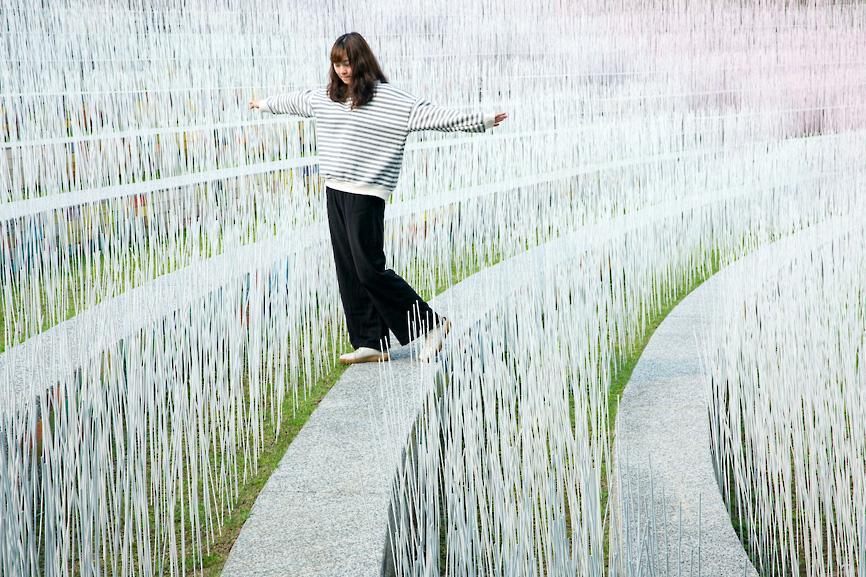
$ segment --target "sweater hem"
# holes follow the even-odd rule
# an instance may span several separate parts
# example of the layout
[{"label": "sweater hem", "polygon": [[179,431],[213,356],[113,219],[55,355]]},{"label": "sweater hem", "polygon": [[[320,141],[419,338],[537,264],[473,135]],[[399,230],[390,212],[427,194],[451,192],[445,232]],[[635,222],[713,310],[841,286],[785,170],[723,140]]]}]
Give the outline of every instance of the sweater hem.
[{"label": "sweater hem", "polygon": [[324,184],[327,187],[349,193],[370,196],[375,196],[381,198],[387,202],[391,195],[391,191],[385,188],[377,186],[333,179],[325,179]]}]

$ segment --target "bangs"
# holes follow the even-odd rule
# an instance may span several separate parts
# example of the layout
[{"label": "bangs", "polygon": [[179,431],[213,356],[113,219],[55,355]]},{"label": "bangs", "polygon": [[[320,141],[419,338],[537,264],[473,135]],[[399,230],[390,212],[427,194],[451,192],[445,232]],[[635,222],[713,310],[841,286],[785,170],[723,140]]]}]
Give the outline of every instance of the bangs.
[{"label": "bangs", "polygon": [[346,60],[352,61],[349,58],[348,53],[345,47],[341,47],[337,45],[334,45],[331,52],[330,59],[332,63],[337,63]]}]

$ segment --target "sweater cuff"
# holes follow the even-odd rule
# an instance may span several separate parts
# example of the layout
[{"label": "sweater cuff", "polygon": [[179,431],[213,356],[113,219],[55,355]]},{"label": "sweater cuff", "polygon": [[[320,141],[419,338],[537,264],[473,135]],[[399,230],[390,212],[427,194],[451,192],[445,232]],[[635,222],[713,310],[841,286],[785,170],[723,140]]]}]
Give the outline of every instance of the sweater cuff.
[{"label": "sweater cuff", "polygon": [[496,113],[489,113],[483,115],[483,119],[484,125],[486,130],[489,130],[493,128],[495,123],[495,119]]},{"label": "sweater cuff", "polygon": [[258,109],[260,112],[269,113],[273,113],[273,112],[268,103],[268,98],[264,98],[264,99],[259,100],[259,105]]}]

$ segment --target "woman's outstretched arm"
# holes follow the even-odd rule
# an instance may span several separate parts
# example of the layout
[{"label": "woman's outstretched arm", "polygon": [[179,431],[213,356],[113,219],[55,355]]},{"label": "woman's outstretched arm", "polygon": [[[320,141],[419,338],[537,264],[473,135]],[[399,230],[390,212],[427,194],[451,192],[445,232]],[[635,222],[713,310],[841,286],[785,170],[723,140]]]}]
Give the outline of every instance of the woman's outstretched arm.
[{"label": "woman's outstretched arm", "polygon": [[498,125],[508,116],[504,113],[484,114],[477,112],[468,112],[435,105],[425,100],[418,100],[410,113],[408,127],[409,131],[433,130],[450,132],[454,131],[475,132],[483,132]]},{"label": "woman's outstretched arm", "polygon": [[288,114],[305,117],[311,117],[315,116],[314,110],[312,104],[312,100],[315,89],[308,89],[274,96],[263,99],[251,99],[249,103],[249,109],[258,109],[263,112],[267,112],[275,114]]}]

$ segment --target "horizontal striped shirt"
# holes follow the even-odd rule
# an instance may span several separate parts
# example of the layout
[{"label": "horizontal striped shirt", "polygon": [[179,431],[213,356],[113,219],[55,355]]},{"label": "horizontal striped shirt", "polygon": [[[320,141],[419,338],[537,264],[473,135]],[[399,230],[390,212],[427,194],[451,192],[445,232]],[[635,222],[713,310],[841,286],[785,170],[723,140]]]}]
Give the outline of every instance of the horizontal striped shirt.
[{"label": "horizontal striped shirt", "polygon": [[463,111],[435,105],[386,83],[378,82],[374,88],[374,96],[370,102],[356,109],[351,109],[351,101],[333,102],[328,95],[326,87],[298,91],[266,98],[259,103],[259,109],[265,112],[315,118],[320,173],[327,186],[347,192],[377,196],[387,201],[396,186],[401,168],[406,140],[409,132],[422,130],[482,132],[493,127],[494,115]]}]

